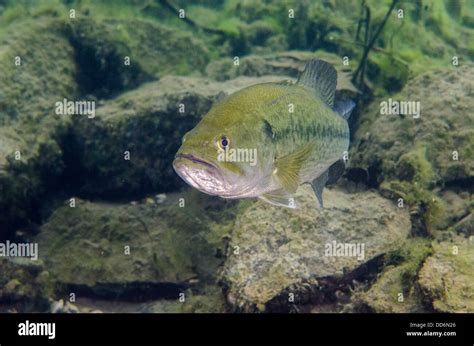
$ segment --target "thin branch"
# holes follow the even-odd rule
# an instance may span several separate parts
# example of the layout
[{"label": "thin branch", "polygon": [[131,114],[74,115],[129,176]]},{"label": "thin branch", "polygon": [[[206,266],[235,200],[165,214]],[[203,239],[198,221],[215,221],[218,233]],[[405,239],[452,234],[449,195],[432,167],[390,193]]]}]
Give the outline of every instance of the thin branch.
[{"label": "thin branch", "polygon": [[[370,51],[374,45],[378,37],[382,31],[386,23],[398,0],[392,0],[391,5],[384,18],[382,22],[377,29],[366,46],[364,50],[363,55],[360,62],[358,67],[353,77],[353,83],[358,84],[359,74],[361,77],[360,83],[363,83],[364,74],[365,70],[365,65]],[[368,25],[366,28],[366,38],[368,38]],[[367,12],[369,16],[370,12]]]}]

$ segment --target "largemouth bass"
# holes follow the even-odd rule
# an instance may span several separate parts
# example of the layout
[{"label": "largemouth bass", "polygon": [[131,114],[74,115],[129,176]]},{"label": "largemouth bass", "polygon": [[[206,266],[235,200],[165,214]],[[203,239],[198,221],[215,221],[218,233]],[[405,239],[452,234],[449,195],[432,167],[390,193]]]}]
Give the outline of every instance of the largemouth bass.
[{"label": "largemouth bass", "polygon": [[344,170],[342,159],[349,146],[349,128],[347,120],[355,105],[351,100],[334,104],[337,79],[337,73],[333,66],[323,60],[312,60],[305,66],[296,83],[285,82],[259,84],[245,88],[229,96],[211,108],[194,129],[185,134],[173,164],[174,168],[178,175],[190,185],[207,194],[220,196],[224,198],[249,198],[256,197],[275,205],[296,208],[294,195],[299,185],[307,183],[311,184],[321,206],[323,207],[322,189],[329,183],[334,183],[342,174]]}]

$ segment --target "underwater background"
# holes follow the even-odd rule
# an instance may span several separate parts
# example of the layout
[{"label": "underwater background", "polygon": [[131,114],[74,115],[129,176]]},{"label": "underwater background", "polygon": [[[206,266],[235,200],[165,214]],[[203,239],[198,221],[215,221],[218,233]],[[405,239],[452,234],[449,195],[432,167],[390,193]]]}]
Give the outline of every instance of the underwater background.
[{"label": "underwater background", "polygon": [[[39,259],[0,257],[0,312],[474,312],[474,223],[473,219],[474,153],[474,0],[426,0],[404,1],[357,0],[285,1],[248,0],[38,1],[0,0],[0,242],[38,243]],[[325,191],[325,209],[318,209],[310,189],[301,188],[298,193],[299,209],[292,210],[270,206],[255,200],[226,200],[205,195],[187,186],[175,173],[171,165],[184,133],[191,130],[217,100],[247,86],[270,81],[295,80],[306,61],[316,57],[332,63],[338,72],[337,98],[357,101],[357,107],[350,119],[351,142],[345,175],[335,186]],[[96,116],[55,114],[55,104],[63,99],[96,101]],[[325,243],[364,243],[365,258],[324,256]],[[421,102],[421,116],[381,114],[381,104],[390,100]]]}]

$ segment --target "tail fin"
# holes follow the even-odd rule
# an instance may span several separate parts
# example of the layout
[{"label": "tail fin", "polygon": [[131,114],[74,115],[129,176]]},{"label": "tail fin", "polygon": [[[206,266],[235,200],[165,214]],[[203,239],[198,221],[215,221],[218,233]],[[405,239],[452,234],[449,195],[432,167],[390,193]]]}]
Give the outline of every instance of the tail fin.
[{"label": "tail fin", "polygon": [[333,108],[335,112],[342,116],[344,119],[348,119],[350,116],[352,111],[355,107],[356,105],[353,101],[349,100],[345,101],[340,101],[335,103],[334,108]]}]

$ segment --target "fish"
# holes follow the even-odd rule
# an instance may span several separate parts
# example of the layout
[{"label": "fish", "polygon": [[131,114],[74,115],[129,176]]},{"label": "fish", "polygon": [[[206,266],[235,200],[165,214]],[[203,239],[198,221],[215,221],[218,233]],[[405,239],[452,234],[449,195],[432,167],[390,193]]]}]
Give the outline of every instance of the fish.
[{"label": "fish", "polygon": [[181,145],[175,156],[173,163],[174,170],[186,183],[204,193],[228,199],[257,198],[276,206],[296,208],[295,194],[300,185],[307,184],[311,185],[321,208],[323,208],[323,190],[327,185],[334,184],[344,172],[344,159],[350,144],[348,119],[356,104],[350,100],[335,102],[337,71],[330,63],[318,58],[306,63],[296,82],[286,81],[256,84],[237,91],[215,104],[196,126],[183,136]]}]

